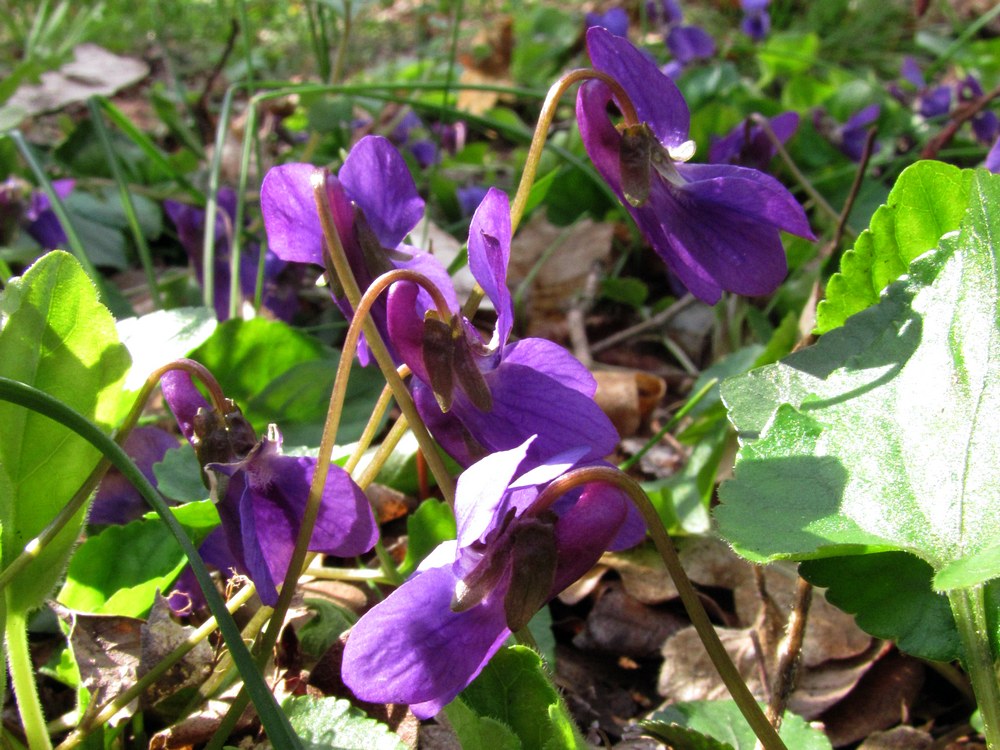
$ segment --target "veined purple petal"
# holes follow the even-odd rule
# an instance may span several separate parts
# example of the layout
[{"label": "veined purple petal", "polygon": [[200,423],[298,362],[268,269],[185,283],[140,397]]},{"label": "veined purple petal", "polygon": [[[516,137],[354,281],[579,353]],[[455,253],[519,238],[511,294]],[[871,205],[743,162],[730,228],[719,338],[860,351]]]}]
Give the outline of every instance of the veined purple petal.
[{"label": "veined purple petal", "polygon": [[456,488],[456,499],[455,510],[458,546],[465,547],[484,539],[502,518],[498,518],[497,510],[504,495],[527,455],[531,444],[537,436],[532,436],[520,445],[510,450],[495,452],[468,467],[460,476]]},{"label": "veined purple petal", "polygon": [[509,201],[505,193],[495,188],[491,188],[474,214],[470,227],[468,246],[469,267],[473,275],[493,303],[497,313],[496,345],[502,347],[508,339],[513,326],[513,299],[506,285],[507,269],[510,255],[511,239],[511,225]]},{"label": "veined purple petal", "polygon": [[261,187],[261,205],[269,247],[280,258],[287,261],[325,266],[323,255],[323,234],[313,195],[313,181],[320,170],[310,164],[294,163],[271,168],[266,174]]},{"label": "veined purple petal", "polygon": [[424,210],[424,202],[420,197],[405,162],[391,142],[381,136],[365,136],[353,147],[340,170],[338,176],[350,199],[360,207],[373,231],[383,246],[391,249],[399,245],[422,218]]},{"label": "veined purple petal", "polygon": [[657,66],[624,38],[618,37],[599,27],[588,29],[586,37],[589,56],[595,68],[617,80],[629,95],[641,121],[646,122],[661,142],[669,147],[678,146],[687,140],[690,123],[689,110],[679,90],[669,78],[661,74]]},{"label": "veined purple petal", "polygon": [[419,718],[428,718],[434,715],[473,680],[511,633],[506,626],[502,592],[477,606],[462,612],[452,612],[450,605],[458,579],[448,566],[427,570],[413,577],[366,614],[352,630],[346,644],[342,669],[345,684],[362,700],[380,703],[408,703]]}]

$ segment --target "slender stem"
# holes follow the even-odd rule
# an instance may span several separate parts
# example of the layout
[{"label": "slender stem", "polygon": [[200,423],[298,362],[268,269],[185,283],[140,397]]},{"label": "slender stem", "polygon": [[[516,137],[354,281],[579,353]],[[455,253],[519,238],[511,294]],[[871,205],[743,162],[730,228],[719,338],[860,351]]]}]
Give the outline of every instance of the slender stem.
[{"label": "slender stem", "polygon": [[208,309],[214,309],[214,279],[215,233],[214,229],[218,212],[218,194],[220,186],[220,180],[222,156],[225,150],[225,142],[228,131],[235,87],[228,87],[224,96],[217,126],[212,161],[210,165],[205,218],[205,233],[203,238],[202,259],[203,303]]},{"label": "slender stem", "polygon": [[639,485],[624,473],[611,467],[588,467],[570,471],[552,482],[544,489],[533,504],[530,512],[537,513],[544,510],[570,490],[581,485],[592,483],[608,484],[624,491],[639,511],[675,585],[682,603],[715,667],[741,712],[766,750],[788,750],[769,722],[729,656],[707,614],[693,585],[687,577],[673,544],[655,508]]},{"label": "slender stem", "polygon": [[331,82],[337,82],[342,79],[344,71],[347,51],[352,31],[352,8],[350,0],[344,0],[343,5],[343,29],[338,44],[336,56],[332,72],[330,75]]},{"label": "slender stem", "polygon": [[1000,750],[1000,681],[997,674],[997,664],[991,649],[985,603],[984,584],[962,589],[956,589],[949,592],[948,597],[957,626],[964,653],[963,665],[969,675],[984,724],[984,733],[989,750]]},{"label": "slender stem", "polygon": [[[454,506],[454,483],[436,449],[435,444],[422,421],[406,386],[400,377],[378,329],[367,315],[362,324],[366,340],[403,413],[406,417],[426,457],[441,491],[449,505]],[[350,266],[336,227],[326,195],[326,174],[318,171],[314,183],[314,195],[326,242],[325,251],[329,257],[329,261],[342,285],[353,310],[358,310],[362,295]]]},{"label": "slender stem", "polygon": [[44,750],[52,748],[40,702],[34,677],[34,670],[28,645],[26,613],[19,611],[8,611],[5,629],[7,660],[11,678],[11,683],[30,750]]},{"label": "slender stem", "polygon": [[[236,199],[236,205],[230,247],[230,283],[229,318],[236,318],[239,313],[242,293],[240,281],[240,259],[242,252],[243,223],[245,211],[245,198],[253,146],[257,141],[257,107],[251,107],[247,113]],[[261,259],[263,259],[263,250],[261,250]]]},{"label": "slender stem", "polygon": [[122,449],[96,425],[71,408],[44,392],[20,382],[0,377],[0,399],[21,405],[57,421],[78,434],[102,452],[158,513],[184,552],[200,585],[210,609],[217,619],[225,641],[238,667],[269,736],[274,744],[283,748],[300,748],[301,744],[286,716],[278,707],[274,697],[257,669],[236,625],[195,547],[180,524],[157,491]]},{"label": "slender stem", "polygon": [[639,123],[639,118],[629,96],[617,81],[607,74],[591,69],[576,69],[567,73],[554,83],[548,92],[542,106],[517,191],[512,202],[511,212],[512,234],[516,231],[524,212],[537,171],[548,132],[554,119],[559,101],[570,87],[581,81],[599,79],[611,88],[616,102],[621,110],[626,125],[634,125]]},{"label": "slender stem", "polygon": [[372,409],[372,414],[355,449],[344,465],[344,470],[352,474],[365,453],[371,445],[378,430],[381,421],[392,401],[392,390],[386,385]]}]

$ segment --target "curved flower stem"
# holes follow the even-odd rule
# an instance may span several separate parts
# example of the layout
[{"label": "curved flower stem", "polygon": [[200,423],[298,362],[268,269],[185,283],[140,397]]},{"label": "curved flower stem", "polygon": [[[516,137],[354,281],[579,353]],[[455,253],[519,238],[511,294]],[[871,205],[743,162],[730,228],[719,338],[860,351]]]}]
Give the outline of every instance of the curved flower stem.
[{"label": "curved flower stem", "polygon": [[569,88],[579,82],[589,80],[600,80],[611,88],[616,102],[622,111],[625,125],[636,125],[640,122],[634,106],[626,92],[616,80],[607,74],[593,69],[575,69],[565,74],[551,86],[543,103],[519,185],[512,203],[511,212],[512,235],[515,232],[523,215],[548,133],[555,116],[558,102]]},{"label": "curved flower stem", "polygon": [[624,491],[639,511],[674,583],[687,613],[700,637],[715,667],[735,702],[766,750],[788,750],[769,722],[726,651],[700,600],[697,592],[685,573],[674,546],[661,521],[655,508],[639,485],[625,474],[611,467],[588,467],[570,471],[549,484],[532,505],[530,513],[538,513],[547,508],[571,489],[590,483],[602,483],[611,485]]},{"label": "curved flower stem", "polygon": [[[111,719],[115,714],[138,697],[167,671],[200,643],[206,639],[217,629],[216,619],[212,616],[192,633],[169,654],[158,662],[133,685],[100,708],[96,714],[86,719],[59,744],[56,750],[71,750],[81,744],[88,734]],[[226,602],[227,609],[231,614],[246,603],[256,591],[251,581]]]},{"label": "curved flower stem", "polygon": [[78,412],[39,389],[8,378],[0,377],[0,399],[14,403],[42,414],[62,424],[85,439],[104,454],[157,512],[181,547],[189,561],[211,611],[217,618],[219,627],[270,738],[275,746],[289,749],[300,748],[301,744],[286,716],[277,706],[275,698],[256,667],[236,625],[194,545],[156,490],[123,450],[96,425]]},{"label": "curved flower stem", "polygon": [[[363,331],[367,342],[387,382],[392,389],[398,405],[406,417],[421,447],[424,451],[431,470],[449,506],[454,504],[454,483],[435,448],[434,443],[416,410],[412,397],[398,372],[374,322],[366,316],[362,320]],[[314,195],[326,242],[324,248],[330,263],[342,285],[349,302],[355,311],[359,310],[362,295],[352,272],[335,224],[326,195],[325,173],[319,172],[314,180]]]},{"label": "curved flower stem", "polygon": [[984,733],[989,750],[1000,750],[1000,681],[998,677],[996,661],[991,649],[986,611],[984,585],[949,591],[948,596],[964,652],[963,664],[970,678],[984,725]]},{"label": "curved flower stem", "polygon": [[4,631],[8,665],[11,677],[11,684],[29,747],[33,750],[46,750],[52,747],[45,720],[41,707],[34,677],[34,670],[28,646],[26,614],[22,611],[8,611]]},{"label": "curved flower stem", "polygon": [[[73,496],[42,531],[25,545],[21,553],[0,572],[0,592],[33,560],[37,557],[49,542],[56,537],[85,504],[111,465],[111,461],[103,456]],[[137,422],[153,390],[165,372],[177,369],[185,370],[199,378],[208,388],[216,409],[224,411],[225,398],[216,380],[204,366],[191,359],[181,359],[157,369],[149,376],[140,390],[130,411],[114,436],[115,442],[121,447]]]}]

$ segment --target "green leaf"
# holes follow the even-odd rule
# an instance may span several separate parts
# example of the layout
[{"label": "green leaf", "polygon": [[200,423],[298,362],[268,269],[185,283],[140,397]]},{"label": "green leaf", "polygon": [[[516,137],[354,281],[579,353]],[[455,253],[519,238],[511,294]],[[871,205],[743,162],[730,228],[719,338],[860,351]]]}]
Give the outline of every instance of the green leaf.
[{"label": "green leaf", "polygon": [[541,657],[531,649],[521,646],[503,648],[493,657],[474,682],[461,693],[460,699],[478,715],[495,719],[510,727],[526,748],[543,748],[555,741],[554,747],[567,748],[586,747],[577,736],[574,723],[556,690],[545,673]]},{"label": "green leaf", "polygon": [[[110,526],[88,540],[75,552],[67,570],[66,580],[57,600],[68,608],[81,612],[143,618],[153,605],[157,592],[164,593],[187,564],[187,559],[162,520],[153,512],[142,519],[123,526]],[[171,509],[197,546],[219,523],[218,514],[210,500]]]},{"label": "green leaf", "polygon": [[[211,337],[190,355],[212,371],[228,397],[233,399],[243,408],[244,414],[258,432],[263,432],[271,421],[280,425],[287,445],[318,445],[340,353],[282,322],[258,318],[251,320],[231,320],[219,325]],[[377,372],[353,366],[349,380],[344,412],[338,434],[341,442],[357,440],[362,432],[384,383]]]},{"label": "green leaf", "polygon": [[886,204],[877,209],[871,220],[870,228],[861,234],[853,249],[844,254],[839,272],[830,278],[824,299],[818,307],[816,332],[824,333],[842,325],[848,317],[877,303],[881,292],[904,273],[914,259],[937,246],[942,236],[957,229],[966,209],[972,184],[972,171],[933,161],[921,161],[903,171],[890,193]]},{"label": "green leaf", "polygon": [[288,698],[281,704],[294,730],[302,740],[304,750],[406,750],[405,746],[397,735],[391,732],[388,727],[368,717],[360,710],[352,706],[347,700],[305,696]]},{"label": "green leaf", "polygon": [[800,574],[813,584],[827,589],[826,597],[829,602],[854,616],[859,627],[875,637],[893,640],[902,651],[926,659],[942,661],[956,660],[961,654],[959,637],[949,603],[945,595],[933,591],[931,585],[933,570],[929,564],[913,555],[905,552],[884,552],[872,554],[828,558],[803,562],[799,567]]},{"label": "green leaf", "polygon": [[203,500],[209,496],[209,491],[202,480],[201,467],[191,443],[185,442],[174,449],[168,450],[161,461],[153,465],[153,472],[156,479],[157,489],[166,497],[181,502],[189,502]]},{"label": "green leaf", "polygon": [[312,598],[306,598],[303,603],[315,614],[299,629],[297,634],[301,648],[307,653],[317,658],[321,657],[338,639],[342,634],[356,622],[357,618],[353,613],[329,600]]},{"label": "green leaf", "polygon": [[959,559],[947,565],[936,573],[933,581],[935,590],[945,592],[953,589],[970,587],[1000,577],[1000,545],[996,545]]},{"label": "green leaf", "polygon": [[[122,385],[128,366],[128,353],[118,340],[111,314],[100,304],[93,284],[72,255],[55,251],[40,258],[21,278],[12,280],[0,300],[0,374],[44,391],[101,425],[109,428],[119,407]],[[68,502],[97,463],[100,455],[88,442],[52,419],[5,401],[0,404],[0,523],[4,566],[10,563]],[[38,607],[56,584],[83,523],[84,513],[82,509],[6,589],[8,606],[17,611]]]},{"label": "green leaf", "polygon": [[[760,562],[786,557],[799,559],[887,551],[909,552],[925,561],[933,573],[945,572],[945,584],[988,580],[1000,572],[995,548],[1000,537],[1000,445],[995,414],[1000,413],[1000,257],[1000,178],[978,170],[959,231],[942,239],[940,248],[912,262],[908,276],[891,285],[880,303],[848,319],[844,326],[824,335],[815,346],[723,384],[722,394],[742,443],[733,480],[722,485],[716,516],[721,533],[745,556]],[[854,577],[858,597],[876,598],[877,576]],[[936,636],[926,648],[943,647]],[[902,632],[898,622],[885,627]]]},{"label": "green leaf", "polygon": [[487,716],[481,716],[467,706],[460,698],[456,698],[444,709],[463,750],[521,750],[523,746],[520,740],[506,724]]},{"label": "green leaf", "polygon": [[648,286],[642,280],[632,277],[605,278],[601,283],[601,295],[610,300],[623,303],[635,308],[639,308],[645,303],[649,293]]},{"label": "green leaf", "polygon": [[783,32],[771,34],[759,50],[758,56],[763,72],[764,84],[779,76],[794,76],[810,69],[816,62],[820,47],[820,39],[816,33]]},{"label": "green leaf", "polygon": [[439,544],[445,541],[456,538],[456,524],[453,512],[447,503],[432,498],[423,501],[407,519],[407,548],[405,557],[399,571],[405,577],[413,573],[421,561]]},{"label": "green leaf", "polygon": [[[678,750],[753,750],[757,740],[752,730],[743,718],[736,703],[730,700],[716,701],[700,701],[676,703],[663,710],[655,712],[642,726],[650,734],[672,744]],[[812,728],[803,718],[786,711],[779,734],[787,746],[796,750],[831,750],[832,746],[822,731]]]},{"label": "green leaf", "polygon": [[201,307],[188,307],[168,310],[160,310],[138,317],[127,318],[117,323],[119,337],[131,354],[133,365],[125,384],[126,390],[135,391],[140,389],[149,375],[156,369],[188,354],[207,339],[217,327],[214,311]]}]

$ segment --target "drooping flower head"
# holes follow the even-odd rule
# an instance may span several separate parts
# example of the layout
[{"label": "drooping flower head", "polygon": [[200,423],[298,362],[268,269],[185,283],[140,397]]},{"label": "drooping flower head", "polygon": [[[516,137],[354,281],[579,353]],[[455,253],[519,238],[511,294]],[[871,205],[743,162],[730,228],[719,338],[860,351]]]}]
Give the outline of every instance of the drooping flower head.
[{"label": "drooping flower head", "polygon": [[[427,276],[442,290],[455,310],[458,306],[446,270],[434,257],[402,242],[423,216],[424,206],[404,160],[388,140],[377,136],[366,136],[353,147],[336,177],[308,164],[289,164],[273,168],[266,175],[261,188],[261,205],[270,247],[284,261],[325,266],[324,239],[313,191],[314,179],[322,180],[338,234],[359,287],[363,293],[375,278],[393,268],[407,268]],[[386,332],[385,302],[383,298],[372,307],[371,316],[380,331]],[[334,300],[349,319],[354,313],[342,290],[333,283]],[[424,310],[432,306],[431,298],[422,291],[418,296]],[[366,346],[359,349],[359,360],[366,365],[370,358]]]},{"label": "drooping flower head", "polygon": [[665,42],[675,61],[682,67],[696,61],[710,58],[715,55],[716,49],[715,41],[709,33],[697,25],[673,25],[666,34]]},{"label": "drooping flower head", "polygon": [[[391,286],[388,304],[389,341],[414,374],[414,403],[435,439],[460,465],[467,466],[493,452],[511,449],[537,433],[533,450],[542,455],[551,455],[586,443],[588,460],[600,459],[612,452],[619,438],[612,424],[592,399],[597,385],[587,369],[562,347],[543,339],[530,338],[510,343],[513,326],[513,299],[505,283],[511,243],[510,207],[506,194],[492,187],[474,214],[470,228],[468,251],[470,270],[497,312],[496,325],[488,341],[457,311],[446,321],[429,307],[421,307],[416,284],[402,281]],[[426,312],[414,314],[415,307]]]},{"label": "drooping flower head", "polygon": [[[228,548],[237,570],[252,579],[263,603],[272,607],[278,600],[277,586],[284,580],[291,559],[317,462],[314,458],[281,455],[281,435],[273,424],[266,437],[258,441],[253,430],[234,404],[224,415],[211,407],[194,386],[187,372],[171,371],[161,380],[164,396],[186,438],[193,444],[213,493]],[[342,557],[356,556],[371,549],[377,540],[378,530],[370,506],[363,492],[341,468],[331,465],[320,502],[319,512],[308,549]]]},{"label": "drooping flower head", "polygon": [[684,163],[694,154],[694,143],[688,140],[689,116],[687,105],[675,84],[631,44],[600,29],[589,30],[586,43],[594,68],[617,80],[631,100],[641,123],[618,130],[606,111],[615,95],[603,81],[587,81],[579,90],[576,113],[586,149],[599,172],[617,194],[653,248],[694,296],[714,304],[724,290],[746,295],[770,294],[782,281],[787,269],[780,229],[809,239],[813,236],[802,208],[777,180],[756,170],[733,166]]},{"label": "drooping flower head", "polygon": [[[739,165],[765,171],[777,152],[777,148],[761,125],[748,118],[736,126],[723,138],[714,138],[709,148],[709,162]],[[795,112],[785,112],[767,120],[772,131],[782,144],[786,143],[797,130],[799,123],[799,115]]]},{"label": "drooping flower head", "polygon": [[586,447],[539,463],[528,458],[531,439],[513,449],[491,455],[466,470],[459,479],[456,492],[457,540],[439,545],[407,582],[362,617],[349,634],[342,669],[345,683],[360,699],[378,703],[407,703],[419,718],[433,716],[475,678],[512,632],[523,628],[538,609],[592,567],[606,550],[631,547],[643,537],[643,524],[623,491],[604,485],[589,485],[565,494],[548,508],[537,503],[544,487],[569,470],[587,464],[580,458]]},{"label": "drooping flower head", "polygon": [[[217,201],[218,205],[214,233],[214,305],[217,317],[221,322],[229,318],[230,298],[230,253],[237,207],[237,195],[231,188],[223,188],[218,191]],[[163,209],[175,226],[180,241],[193,265],[198,282],[203,285],[203,258],[206,211],[199,207],[166,199]],[[279,279],[287,264],[269,250],[265,253],[262,305],[278,319],[291,320],[298,308],[294,286],[280,284]],[[260,253],[260,245],[251,241],[242,248],[239,270],[239,290],[244,301],[252,301],[255,295]]]}]

